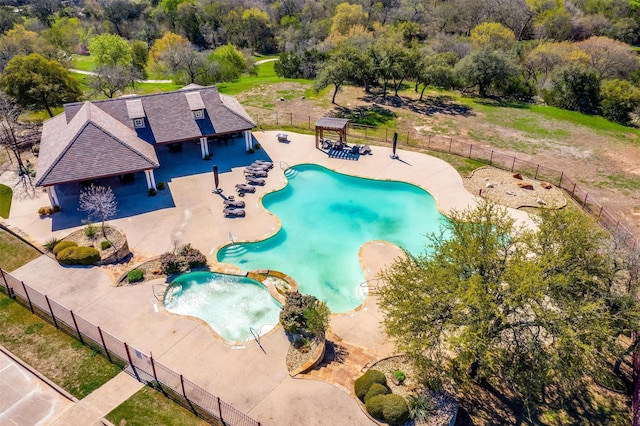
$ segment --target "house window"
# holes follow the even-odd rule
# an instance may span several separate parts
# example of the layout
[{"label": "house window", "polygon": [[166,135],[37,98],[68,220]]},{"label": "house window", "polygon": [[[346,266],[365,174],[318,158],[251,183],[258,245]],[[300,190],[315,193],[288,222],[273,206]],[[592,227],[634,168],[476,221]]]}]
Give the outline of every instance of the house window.
[{"label": "house window", "polygon": [[203,119],[204,117],[204,110],[200,109],[201,110],[196,110],[194,111],[194,115],[195,119]]},{"label": "house window", "polygon": [[141,128],[145,127],[144,124],[144,120],[141,118],[137,118],[133,120],[134,126],[136,128]]}]

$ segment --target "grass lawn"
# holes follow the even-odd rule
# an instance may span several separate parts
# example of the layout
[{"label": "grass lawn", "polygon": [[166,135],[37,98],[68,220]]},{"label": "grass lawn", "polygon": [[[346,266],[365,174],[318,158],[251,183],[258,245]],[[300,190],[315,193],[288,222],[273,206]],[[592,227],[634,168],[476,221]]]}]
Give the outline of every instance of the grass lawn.
[{"label": "grass lawn", "polygon": [[89,55],[83,55],[73,54],[72,59],[71,68],[86,71],[94,71],[96,67],[93,57]]},{"label": "grass lawn", "polygon": [[[257,75],[242,75],[237,81],[231,82],[226,82],[215,84],[220,92],[229,95],[236,95],[242,92],[253,90],[258,86],[284,82],[293,82],[311,85],[314,80],[298,79],[286,79],[277,76],[274,70],[274,65],[275,61],[270,61],[257,66]],[[310,89],[306,95],[313,96],[313,91]]]},{"label": "grass lawn", "polygon": [[0,217],[7,218],[9,217],[10,210],[12,199],[12,189],[5,185],[0,184]]},{"label": "grass lawn", "polygon": [[115,425],[139,426],[154,425],[208,426],[210,424],[198,418],[191,412],[166,397],[161,393],[148,386],[147,385],[111,412],[105,418]]},{"label": "grass lawn", "polygon": [[120,369],[94,351],[67,335],[33,314],[27,309],[3,294],[0,294],[0,322],[3,326],[0,330],[0,343],[13,353],[44,375],[79,399],[84,397],[101,386],[119,373]]},{"label": "grass lawn", "polygon": [[40,256],[40,253],[20,240],[4,230],[0,230],[0,266],[5,270],[10,272]]}]

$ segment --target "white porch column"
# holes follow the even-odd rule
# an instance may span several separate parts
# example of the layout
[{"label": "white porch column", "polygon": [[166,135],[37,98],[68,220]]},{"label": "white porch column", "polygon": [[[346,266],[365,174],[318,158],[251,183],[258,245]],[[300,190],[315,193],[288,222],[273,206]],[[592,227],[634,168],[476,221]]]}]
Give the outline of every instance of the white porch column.
[{"label": "white porch column", "polygon": [[46,186],[46,191],[50,201],[51,207],[60,206],[59,201],[57,195],[55,191],[55,186]]},{"label": "white porch column", "polygon": [[204,159],[206,154],[205,153],[206,138],[200,138],[200,143],[201,153],[202,159]]},{"label": "white porch column", "polygon": [[146,170],[144,171],[148,187],[148,189],[157,189],[156,186],[153,170],[151,168],[150,170]]},{"label": "white porch column", "polygon": [[253,147],[252,142],[252,138],[250,129],[246,131],[244,131],[245,141],[246,150],[248,151],[249,150]]},{"label": "white porch column", "polygon": [[207,137],[203,137],[202,139],[201,137],[201,143],[205,144],[204,145],[205,156],[206,155],[210,155],[209,147],[208,143],[208,139]]}]

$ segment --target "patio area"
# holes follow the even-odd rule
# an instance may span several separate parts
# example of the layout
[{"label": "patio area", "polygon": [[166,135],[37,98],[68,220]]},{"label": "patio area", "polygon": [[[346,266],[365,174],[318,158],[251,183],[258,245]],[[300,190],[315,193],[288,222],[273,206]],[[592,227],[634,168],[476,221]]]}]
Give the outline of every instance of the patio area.
[{"label": "patio area", "polygon": [[[463,188],[461,176],[448,163],[423,154],[398,150],[399,160],[390,158],[391,148],[372,147],[372,154],[353,162],[332,158],[315,146],[314,136],[288,133],[289,143],[279,143],[276,131],[259,132],[253,135],[263,148],[252,154],[245,152],[243,143],[212,145],[214,156],[208,161],[198,158],[199,146],[186,144],[180,154],[158,152],[161,168],[156,170],[156,182],[167,182],[167,188],[154,197],[148,197],[143,175],[132,185],[114,186],[120,214],[110,224],[125,232],[134,260],[160,255],[177,245],[189,243],[207,255],[210,263],[216,264],[215,251],[230,241],[255,241],[270,236],[279,229],[279,219],[261,207],[260,197],[287,184],[282,169],[297,164],[314,163],[342,173],[371,178],[405,181],[419,186],[431,193],[443,213],[473,206],[477,199]],[[253,341],[239,347],[229,346],[202,322],[165,312],[154,297],[151,283],[115,288],[109,268],[64,268],[48,257],[43,256],[13,272],[15,276],[69,308],[112,335],[153,356],[172,369],[264,424],[337,424],[368,425],[372,423],[362,412],[350,392],[348,375],[358,368],[353,366],[339,380],[330,374],[310,375],[326,381],[300,380],[288,377],[285,362],[288,342],[280,327],[260,339],[266,354]],[[63,211],[42,219],[37,213],[38,208],[49,203],[44,191],[15,199],[8,222],[42,244],[53,236],[62,237],[80,227],[85,214],[77,211],[77,195],[69,191]],[[344,341],[358,348],[360,363],[392,354],[394,350],[380,326],[381,315],[377,308],[375,296],[370,296],[359,310],[332,317],[331,330]],[[264,185],[244,197],[246,218],[226,219],[223,213],[223,196],[235,195],[234,185],[244,182],[243,168],[256,159],[272,160],[275,165]],[[360,263],[368,280],[400,253],[397,247],[382,243],[364,245],[360,253]],[[214,194],[212,165],[219,167],[221,194]],[[520,223],[531,223],[525,212],[509,210]],[[0,180],[9,183],[12,177],[3,175]]]}]

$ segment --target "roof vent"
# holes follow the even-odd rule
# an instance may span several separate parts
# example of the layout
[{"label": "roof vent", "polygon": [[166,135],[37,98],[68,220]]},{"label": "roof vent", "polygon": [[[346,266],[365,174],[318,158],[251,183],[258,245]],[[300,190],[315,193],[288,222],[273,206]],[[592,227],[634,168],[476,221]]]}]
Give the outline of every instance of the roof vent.
[{"label": "roof vent", "polygon": [[204,110],[205,106],[199,91],[186,92],[185,95],[191,111]]},{"label": "roof vent", "polygon": [[136,119],[143,118],[146,116],[140,99],[135,99],[131,100],[126,100],[126,106],[129,118],[133,120]]}]

